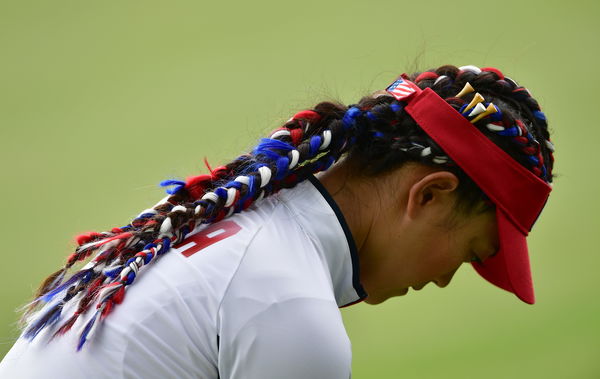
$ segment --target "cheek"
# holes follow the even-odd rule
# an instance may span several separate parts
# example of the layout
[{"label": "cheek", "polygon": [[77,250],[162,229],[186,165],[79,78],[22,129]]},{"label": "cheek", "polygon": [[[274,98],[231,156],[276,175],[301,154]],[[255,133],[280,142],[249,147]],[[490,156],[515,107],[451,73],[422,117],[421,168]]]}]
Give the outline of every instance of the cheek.
[{"label": "cheek", "polygon": [[416,269],[418,283],[422,283],[427,282],[453,271],[460,266],[464,259],[462,251],[457,243],[449,237],[444,235],[436,239],[430,238],[423,244],[423,249],[420,253],[420,258],[416,264],[417,270]]}]

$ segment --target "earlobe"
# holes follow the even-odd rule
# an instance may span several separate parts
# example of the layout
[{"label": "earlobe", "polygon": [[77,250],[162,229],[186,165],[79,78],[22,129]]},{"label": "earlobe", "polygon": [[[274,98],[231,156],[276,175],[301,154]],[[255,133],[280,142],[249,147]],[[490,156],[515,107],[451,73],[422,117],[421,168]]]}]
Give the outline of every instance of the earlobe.
[{"label": "earlobe", "polygon": [[407,202],[407,215],[412,219],[416,218],[421,211],[426,207],[434,203],[440,203],[453,202],[453,192],[458,187],[459,181],[455,174],[448,171],[437,171],[428,174],[419,179],[410,187]]}]

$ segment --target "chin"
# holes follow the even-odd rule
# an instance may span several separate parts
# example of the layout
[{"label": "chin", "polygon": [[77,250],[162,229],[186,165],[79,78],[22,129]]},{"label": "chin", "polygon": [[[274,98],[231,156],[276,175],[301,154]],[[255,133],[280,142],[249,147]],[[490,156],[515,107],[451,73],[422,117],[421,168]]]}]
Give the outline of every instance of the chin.
[{"label": "chin", "polygon": [[404,288],[400,290],[391,294],[388,294],[376,296],[370,296],[372,295],[367,296],[364,300],[364,302],[370,305],[374,305],[383,303],[384,302],[390,298],[393,297],[403,296],[407,294],[409,290],[408,288]]},{"label": "chin", "polygon": [[369,296],[366,298],[365,298],[363,302],[370,305],[374,305],[379,304],[385,301],[388,298],[379,299],[381,298],[376,298]]}]

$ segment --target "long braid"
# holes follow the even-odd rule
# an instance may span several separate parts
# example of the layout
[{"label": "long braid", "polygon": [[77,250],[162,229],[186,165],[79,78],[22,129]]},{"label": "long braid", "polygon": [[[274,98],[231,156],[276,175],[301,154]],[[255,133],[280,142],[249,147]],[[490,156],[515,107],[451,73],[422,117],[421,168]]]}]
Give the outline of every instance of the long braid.
[{"label": "long braid", "polygon": [[[186,178],[186,182],[171,180],[161,182],[167,189],[168,196],[159,201],[154,207],[143,211],[128,225],[101,233],[87,233],[77,237],[78,247],[68,258],[64,267],[48,277],[40,287],[34,301],[26,305],[28,309],[22,319],[28,318],[24,335],[31,340],[43,329],[57,322],[65,303],[78,301],[76,311],[53,333],[52,338],[68,331],[79,317],[96,301],[96,312],[80,331],[78,350],[92,337],[99,324],[124,298],[126,287],[133,284],[142,267],[168,251],[171,246],[179,242],[199,223],[212,223],[248,208],[251,204],[284,188],[292,187],[313,173],[325,170],[349,148],[355,139],[357,120],[362,114],[358,108],[323,101],[312,110],[299,112],[281,127],[272,132],[269,138],[263,138],[257,147],[226,165],[218,167],[209,174]],[[94,259],[62,283],[68,269],[95,253]],[[50,303],[32,317],[28,317],[39,303]]]}]

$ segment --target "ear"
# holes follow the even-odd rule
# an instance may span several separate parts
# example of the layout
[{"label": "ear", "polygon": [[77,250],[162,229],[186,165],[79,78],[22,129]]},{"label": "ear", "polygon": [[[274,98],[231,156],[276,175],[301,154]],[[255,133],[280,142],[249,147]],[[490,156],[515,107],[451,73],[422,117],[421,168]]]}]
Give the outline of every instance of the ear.
[{"label": "ear", "polygon": [[454,192],[459,184],[459,180],[456,175],[448,171],[435,171],[427,174],[415,181],[409,189],[407,202],[406,215],[412,219],[419,217],[425,210],[432,210],[438,213],[442,209],[447,209],[454,204],[456,193]]}]

